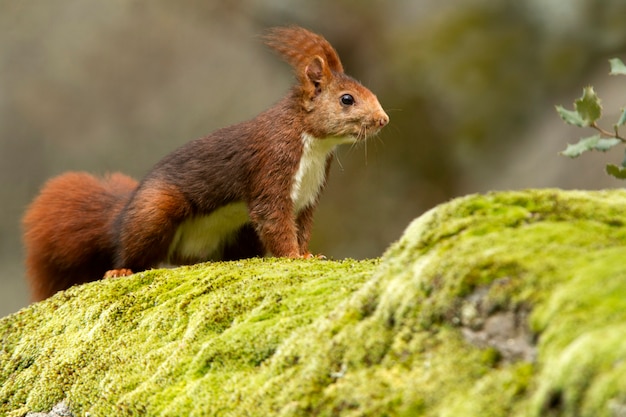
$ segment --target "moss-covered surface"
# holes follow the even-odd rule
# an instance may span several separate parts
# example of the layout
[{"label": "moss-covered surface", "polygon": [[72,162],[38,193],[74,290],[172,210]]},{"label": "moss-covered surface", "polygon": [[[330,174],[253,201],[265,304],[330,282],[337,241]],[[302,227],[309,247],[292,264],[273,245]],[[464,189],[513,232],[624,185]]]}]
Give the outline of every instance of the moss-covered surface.
[{"label": "moss-covered surface", "polygon": [[0,415],[21,416],[30,410],[48,410],[64,398],[76,416],[217,416],[334,416],[626,416],[626,191],[574,192],[539,190],[464,197],[438,207],[418,218],[379,261],[292,261],[271,259],[201,265],[173,270],[157,270],[73,288],[0,321]]}]

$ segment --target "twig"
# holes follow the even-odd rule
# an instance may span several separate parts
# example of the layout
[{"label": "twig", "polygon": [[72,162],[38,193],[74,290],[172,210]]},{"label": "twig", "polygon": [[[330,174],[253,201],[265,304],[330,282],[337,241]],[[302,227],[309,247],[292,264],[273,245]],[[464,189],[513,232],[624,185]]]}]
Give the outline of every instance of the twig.
[{"label": "twig", "polygon": [[614,138],[618,139],[622,142],[626,142],[626,138],[623,137],[619,135],[617,129],[613,132],[610,132],[602,128],[594,121],[590,126],[591,127],[597,130],[602,135],[609,138]]}]

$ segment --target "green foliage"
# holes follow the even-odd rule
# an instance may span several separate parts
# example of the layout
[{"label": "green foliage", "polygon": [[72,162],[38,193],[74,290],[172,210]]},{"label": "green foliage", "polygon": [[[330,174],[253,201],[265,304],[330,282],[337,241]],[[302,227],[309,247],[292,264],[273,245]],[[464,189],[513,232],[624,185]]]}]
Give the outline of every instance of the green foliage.
[{"label": "green foliage", "polygon": [[610,75],[626,75],[626,65],[618,58],[614,58],[609,60],[611,66],[611,70]]},{"label": "green foliage", "polygon": [[619,120],[618,121],[616,125],[616,127],[619,127],[625,124],[626,122],[626,109],[622,109],[622,113]]},{"label": "green foliage", "polygon": [[[600,151],[605,152],[626,141],[626,139],[619,134],[619,127],[626,124],[626,109],[622,109],[621,115],[617,122],[613,125],[613,131],[609,131],[604,129],[597,124],[602,115],[602,110],[601,101],[595,92],[592,85],[584,88],[582,97],[574,101],[574,110],[569,110],[557,105],[556,109],[560,116],[567,124],[579,127],[590,127],[596,130],[598,133],[592,136],[582,138],[575,144],[568,144],[567,148],[561,152],[562,155],[575,158],[588,151]],[[620,166],[610,164],[606,166],[606,172],[613,177],[620,179],[626,179],[626,157]],[[614,58],[609,60],[611,67],[610,75],[626,75],[626,66],[619,58]]]},{"label": "green foliage", "polygon": [[596,135],[581,139],[577,144],[568,144],[566,150],[562,151],[561,154],[572,158],[577,157],[583,153],[590,150],[606,151],[621,142],[619,139],[611,138],[602,139],[600,135]]},{"label": "green foliage", "polygon": [[615,164],[609,164],[606,166],[606,170],[607,174],[619,179],[626,179],[626,167],[614,165]]},{"label": "green foliage", "polygon": [[556,105],[556,109],[563,120],[568,124],[577,126],[582,127],[587,126],[585,122],[581,116],[578,112],[574,110],[575,111],[568,110],[561,106]]},{"label": "green foliage", "polygon": [[589,86],[584,89],[583,97],[575,101],[575,107],[578,113],[582,116],[585,121],[586,125],[592,125],[595,121],[601,117],[602,108],[600,102],[599,98],[591,86]]}]

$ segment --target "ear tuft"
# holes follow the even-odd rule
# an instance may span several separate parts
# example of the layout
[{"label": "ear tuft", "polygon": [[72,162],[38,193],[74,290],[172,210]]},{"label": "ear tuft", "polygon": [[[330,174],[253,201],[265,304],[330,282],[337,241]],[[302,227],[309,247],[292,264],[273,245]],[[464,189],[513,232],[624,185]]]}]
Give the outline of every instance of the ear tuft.
[{"label": "ear tuft", "polygon": [[266,44],[280,54],[297,72],[303,70],[305,66],[309,64],[312,57],[321,57],[325,67],[334,72],[343,73],[343,67],[336,51],[324,37],[297,26],[291,26],[289,27],[280,27],[269,29],[262,38]]}]

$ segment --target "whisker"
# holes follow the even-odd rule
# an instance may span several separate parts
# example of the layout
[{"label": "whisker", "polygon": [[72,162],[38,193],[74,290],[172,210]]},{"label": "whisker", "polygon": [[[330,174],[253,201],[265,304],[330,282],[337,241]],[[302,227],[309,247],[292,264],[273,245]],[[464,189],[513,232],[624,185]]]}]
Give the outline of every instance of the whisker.
[{"label": "whisker", "polygon": [[367,141],[368,143],[367,136],[365,141],[364,142],[365,163],[365,166],[368,166],[368,152]]},{"label": "whisker", "polygon": [[368,145],[367,143],[370,135],[368,135],[368,125],[365,123],[361,123],[359,131],[359,135],[362,140],[364,148],[365,164],[367,167],[368,163]]},{"label": "whisker", "polygon": [[342,172],[344,172],[344,168],[343,165],[340,160],[339,155],[337,151],[335,149],[334,156],[337,162],[337,164]]},{"label": "whisker", "polygon": [[357,145],[358,145],[359,141],[359,134],[357,133],[356,139],[354,142],[350,143],[350,145],[348,149],[348,154],[351,154]]},{"label": "whisker", "polygon": [[375,138],[376,144],[380,144],[384,149],[386,145],[386,144],[384,140],[378,135],[376,135]]},{"label": "whisker", "polygon": [[396,133],[400,134],[401,132],[401,130],[398,126],[398,125],[391,123],[390,122],[387,126],[387,129],[393,129]]}]

